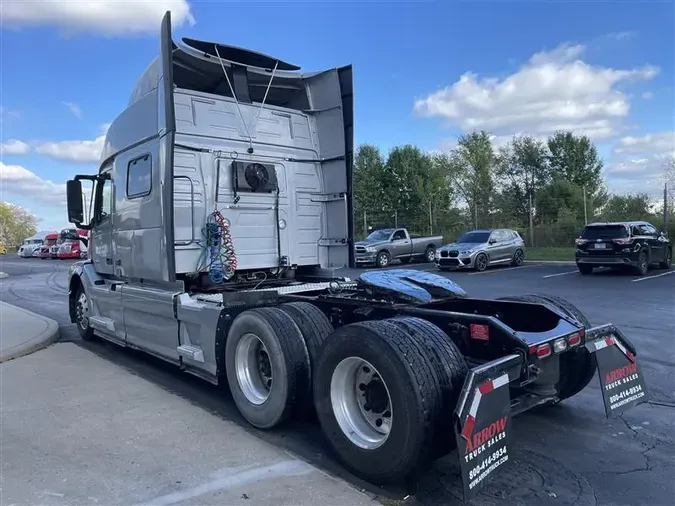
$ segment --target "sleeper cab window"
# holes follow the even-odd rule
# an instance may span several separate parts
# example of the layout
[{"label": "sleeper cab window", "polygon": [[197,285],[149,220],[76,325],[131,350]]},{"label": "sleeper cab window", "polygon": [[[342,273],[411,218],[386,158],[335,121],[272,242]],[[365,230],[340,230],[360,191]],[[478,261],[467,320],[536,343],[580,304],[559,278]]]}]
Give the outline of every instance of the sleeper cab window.
[{"label": "sleeper cab window", "polygon": [[127,180],[126,191],[128,199],[140,198],[150,194],[152,187],[152,159],[150,154],[146,154],[130,161],[127,167]]}]

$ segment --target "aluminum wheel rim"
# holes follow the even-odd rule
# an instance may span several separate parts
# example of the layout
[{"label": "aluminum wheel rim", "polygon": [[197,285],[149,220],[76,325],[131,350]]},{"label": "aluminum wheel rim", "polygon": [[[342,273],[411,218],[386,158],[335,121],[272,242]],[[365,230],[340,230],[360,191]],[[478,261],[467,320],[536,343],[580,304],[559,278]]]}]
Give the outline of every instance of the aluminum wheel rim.
[{"label": "aluminum wheel rim", "polygon": [[76,305],[76,315],[77,321],[81,328],[85,331],[88,327],[88,314],[89,310],[87,298],[86,294],[83,292],[81,292],[78,298]]},{"label": "aluminum wheel rim", "polygon": [[430,263],[431,262],[434,260],[435,256],[435,251],[430,249],[427,255],[427,259]]},{"label": "aluminum wheel rim", "polygon": [[487,258],[486,256],[482,254],[478,256],[476,260],[476,264],[478,269],[481,270],[485,269],[487,266]]},{"label": "aluminum wheel rim", "polygon": [[516,256],[515,261],[516,265],[520,265],[522,262],[523,255],[521,251],[516,251],[515,256]]},{"label": "aluminum wheel rim", "polygon": [[272,374],[269,353],[266,347],[259,337],[251,333],[246,333],[237,344],[235,352],[235,367],[238,384],[243,394],[249,402],[255,405],[261,405],[268,399],[272,386]]},{"label": "aluminum wheel rim", "polygon": [[382,267],[387,266],[388,264],[388,259],[387,255],[384,254],[380,256],[380,260],[379,262]]},{"label": "aluminum wheel rim", "polygon": [[378,371],[366,360],[356,357],[349,357],[342,360],[332,373],[330,392],[332,408],[337,422],[344,435],[355,445],[366,450],[373,450],[384,444],[388,438],[393,424],[392,404],[388,388]]}]

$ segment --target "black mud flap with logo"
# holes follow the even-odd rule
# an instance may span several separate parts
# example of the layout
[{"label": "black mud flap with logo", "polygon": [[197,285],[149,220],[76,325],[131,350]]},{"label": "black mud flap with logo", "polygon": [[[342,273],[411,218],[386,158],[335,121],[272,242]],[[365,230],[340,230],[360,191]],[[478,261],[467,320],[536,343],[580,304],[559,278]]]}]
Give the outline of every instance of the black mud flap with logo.
[{"label": "black mud flap with logo", "polygon": [[615,417],[629,409],[648,400],[645,382],[640,366],[637,361],[635,348],[630,341],[613,325],[609,324],[586,330],[586,348],[596,356],[598,372],[606,414],[608,418]]},{"label": "black mud flap with logo", "polygon": [[523,358],[514,354],[496,360],[470,370],[465,381],[461,395],[455,411],[455,433],[460,463],[460,471],[464,500],[468,501],[489,482],[489,477],[509,461],[509,445],[511,424],[509,382],[519,377]]}]

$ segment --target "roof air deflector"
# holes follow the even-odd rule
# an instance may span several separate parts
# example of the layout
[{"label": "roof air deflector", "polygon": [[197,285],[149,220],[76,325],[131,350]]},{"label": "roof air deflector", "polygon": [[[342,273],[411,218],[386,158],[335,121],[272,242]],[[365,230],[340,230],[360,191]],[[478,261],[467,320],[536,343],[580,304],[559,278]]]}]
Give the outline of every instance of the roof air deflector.
[{"label": "roof air deflector", "polygon": [[265,54],[242,48],[210,42],[202,41],[185,37],[181,40],[188,46],[210,56],[217,57],[215,46],[218,48],[218,53],[222,59],[245,66],[255,67],[272,70],[276,65],[277,70],[288,71],[295,71],[300,70],[300,67],[280,60]]}]

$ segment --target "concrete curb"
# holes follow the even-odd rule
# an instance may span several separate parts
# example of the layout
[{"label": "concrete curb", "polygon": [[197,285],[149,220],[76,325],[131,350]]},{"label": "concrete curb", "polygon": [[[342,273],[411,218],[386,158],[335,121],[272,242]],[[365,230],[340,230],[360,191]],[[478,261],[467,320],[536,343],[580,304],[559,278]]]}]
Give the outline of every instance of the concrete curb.
[{"label": "concrete curb", "polygon": [[58,339],[59,335],[59,326],[56,321],[26,310],[22,308],[0,301],[1,305],[8,306],[13,310],[25,313],[28,318],[39,320],[45,323],[46,328],[38,334],[27,341],[14,346],[8,349],[0,349],[0,363],[1,363],[33,353],[48,346]]},{"label": "concrete curb", "polygon": [[556,265],[576,265],[576,261],[547,261],[541,260],[543,261],[531,260],[525,260],[524,264],[525,263],[530,264],[535,264]]}]

